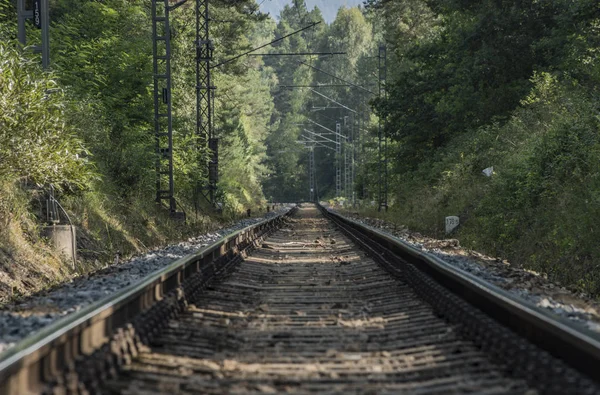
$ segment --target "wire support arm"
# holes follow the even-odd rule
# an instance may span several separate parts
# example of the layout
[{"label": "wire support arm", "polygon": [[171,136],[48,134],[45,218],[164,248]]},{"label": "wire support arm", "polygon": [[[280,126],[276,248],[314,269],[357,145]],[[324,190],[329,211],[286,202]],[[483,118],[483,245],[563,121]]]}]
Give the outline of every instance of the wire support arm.
[{"label": "wire support arm", "polygon": [[337,79],[346,83],[353,87],[360,89],[374,95],[376,95],[376,93],[369,90],[359,85],[353,83],[335,75],[302,61],[298,61],[298,63],[304,65],[308,67]]},{"label": "wire support arm", "polygon": [[309,143],[317,145],[320,147],[326,148],[333,151],[336,151],[336,149],[332,147],[328,146],[321,142],[314,140],[307,136],[303,135],[301,135],[302,138],[306,139],[306,141],[300,141],[302,140],[297,141],[297,143],[304,144]]},{"label": "wire support arm", "polygon": [[168,7],[169,11],[172,11],[178,8],[188,2],[188,0],[182,0],[177,3]]},{"label": "wire support arm", "polygon": [[235,56],[220,63],[210,67],[213,68],[217,68],[238,59],[251,53],[271,45],[284,39],[308,29],[309,29],[321,23],[321,21],[318,21],[311,24],[279,38],[258,47],[245,52],[239,55]]},{"label": "wire support arm", "polygon": [[311,88],[309,88],[309,90],[318,95],[334,103],[351,112],[356,114],[358,112],[344,105],[325,95]]},{"label": "wire support arm", "polygon": [[344,55],[348,53],[344,52],[299,52],[297,53],[265,53],[253,54],[249,54],[249,56],[323,56]]},{"label": "wire support arm", "polygon": [[323,136],[322,134],[316,133],[307,129],[303,129],[305,133],[306,132],[309,133],[320,138],[329,142],[331,142],[335,144],[339,144],[336,141]]},{"label": "wire support arm", "polygon": [[326,130],[332,134],[340,136],[341,137],[347,137],[334,131],[308,118],[306,119],[313,124],[322,128]]}]

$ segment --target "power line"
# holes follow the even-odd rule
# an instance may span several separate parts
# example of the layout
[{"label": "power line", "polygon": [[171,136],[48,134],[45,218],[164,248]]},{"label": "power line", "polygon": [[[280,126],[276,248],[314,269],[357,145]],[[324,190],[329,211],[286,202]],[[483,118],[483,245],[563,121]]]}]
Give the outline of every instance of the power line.
[{"label": "power line", "polygon": [[306,141],[298,140],[295,142],[302,144],[309,143],[313,143],[322,147],[325,148],[335,151],[335,148],[328,146],[321,142],[314,140],[307,136],[303,135],[301,135],[302,138],[306,139]]},{"label": "power line", "polygon": [[323,136],[322,134],[314,132],[304,128],[303,130],[306,132],[318,137],[322,138],[323,140],[337,144],[337,142],[336,141]]},{"label": "power line", "polygon": [[297,62],[301,64],[309,67],[315,70],[323,73],[337,79],[346,83],[352,86],[360,89],[375,95],[376,93],[369,90],[359,85],[353,83],[337,76],[331,73],[325,71],[314,66],[308,64],[302,61]]},{"label": "power line", "polygon": [[249,56],[296,56],[294,55],[300,56],[309,55],[322,56],[343,55],[348,54],[345,52],[300,52],[298,53],[265,53],[253,54],[249,54]]},{"label": "power line", "polygon": [[320,85],[279,85],[280,88],[312,88],[331,87],[347,87],[351,85],[345,84],[322,84]]},{"label": "power line", "polygon": [[333,109],[340,109],[343,107],[330,106],[332,107],[314,107],[314,106],[309,110],[314,112],[319,111]]},{"label": "power line", "polygon": [[263,48],[271,45],[284,39],[308,29],[313,27],[322,22],[320,21],[314,22],[312,24],[295,31],[289,34],[272,41],[266,44],[260,46],[256,48],[250,50],[226,60],[214,66],[211,66],[212,69],[216,68],[236,60],[241,57]]},{"label": "power line", "polygon": [[267,0],[262,0],[257,6],[255,10],[251,13],[251,15],[253,14],[260,9],[260,6]]},{"label": "power line", "polygon": [[188,0],[182,0],[177,3],[168,7],[170,12],[176,9],[185,4]]},{"label": "power line", "polygon": [[358,112],[344,105],[325,95],[311,88],[309,88],[309,90],[318,95],[323,97],[328,100],[336,104],[353,113],[357,113]]},{"label": "power line", "polygon": [[[313,124],[314,124],[330,132],[335,135],[338,135],[338,133],[314,121],[309,118],[306,118],[307,120]],[[342,135],[341,135],[339,136],[346,137]]]}]

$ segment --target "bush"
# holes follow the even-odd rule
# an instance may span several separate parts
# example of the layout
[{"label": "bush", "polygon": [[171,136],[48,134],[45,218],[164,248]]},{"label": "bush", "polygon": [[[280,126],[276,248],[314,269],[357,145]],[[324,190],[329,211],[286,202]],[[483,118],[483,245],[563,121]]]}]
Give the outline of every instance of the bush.
[{"label": "bush", "polygon": [[90,166],[87,159],[88,153],[81,141],[75,136],[74,132],[65,122],[64,117],[66,102],[63,91],[54,80],[52,74],[44,72],[31,61],[24,58],[12,47],[0,41],[0,181],[11,181],[22,179],[43,186],[53,185],[58,189],[73,189],[86,187],[92,175]]},{"label": "bush", "polygon": [[[600,295],[600,271],[596,263],[600,258],[600,247],[597,243],[600,232],[594,220],[600,213],[600,136],[599,103],[573,80],[561,81],[547,73],[540,73],[531,80],[535,88],[505,123],[495,123],[456,137],[445,147],[439,150],[413,172],[401,173],[395,195],[400,203],[392,207],[392,215],[413,229],[439,237],[444,237],[444,216],[459,215],[462,222],[457,234],[463,245],[508,258],[515,264],[522,265],[547,274],[553,279],[595,295]],[[482,169],[493,165],[495,173],[489,178],[482,175]]]}]

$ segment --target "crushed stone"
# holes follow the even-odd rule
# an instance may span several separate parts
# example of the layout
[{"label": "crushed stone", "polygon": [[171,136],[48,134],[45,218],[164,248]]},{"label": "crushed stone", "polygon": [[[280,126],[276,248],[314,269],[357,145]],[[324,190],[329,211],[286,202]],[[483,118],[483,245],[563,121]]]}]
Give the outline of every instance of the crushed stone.
[{"label": "crushed stone", "polygon": [[192,254],[213,243],[225,236],[261,221],[266,218],[271,218],[289,211],[292,206],[287,205],[276,211],[268,212],[262,217],[242,219],[233,225],[214,232],[203,234],[178,243],[161,248],[152,250],[142,255],[95,272],[75,278],[71,281],[52,289],[3,306],[0,312],[0,353],[15,345],[20,340],[61,318],[77,311],[107,296],[115,293],[130,285],[140,281],[152,273],[187,255]]}]

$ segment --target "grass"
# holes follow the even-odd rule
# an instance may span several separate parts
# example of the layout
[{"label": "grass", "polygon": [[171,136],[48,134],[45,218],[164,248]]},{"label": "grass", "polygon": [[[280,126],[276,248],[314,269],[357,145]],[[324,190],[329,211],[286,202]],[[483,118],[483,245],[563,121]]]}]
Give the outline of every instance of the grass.
[{"label": "grass", "polygon": [[[223,225],[223,218],[215,215],[189,215],[187,223],[172,220],[167,211],[156,206],[152,200],[142,194],[125,199],[111,193],[88,192],[75,196],[64,196],[59,198],[77,229],[78,261],[74,271],[70,263],[63,260],[40,234],[42,224],[40,206],[44,202],[40,190],[16,183],[5,183],[0,185],[0,305],[53,287],[76,276],[94,271],[112,264],[117,253],[122,260],[155,248],[213,230]],[[194,212],[190,207],[187,212]]]}]

